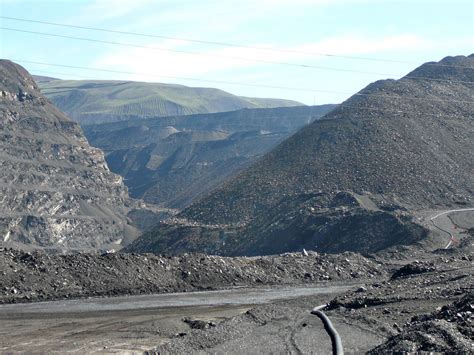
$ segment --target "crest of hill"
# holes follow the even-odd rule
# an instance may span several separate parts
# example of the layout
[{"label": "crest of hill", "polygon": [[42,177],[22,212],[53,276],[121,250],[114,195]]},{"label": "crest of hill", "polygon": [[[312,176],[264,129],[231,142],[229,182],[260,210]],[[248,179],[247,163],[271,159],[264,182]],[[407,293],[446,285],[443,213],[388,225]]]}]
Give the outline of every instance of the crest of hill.
[{"label": "crest of hill", "polygon": [[218,89],[210,88],[189,87],[181,85],[124,81],[88,80],[55,80],[40,82],[42,92],[59,108],[82,125],[86,125],[135,119],[231,111],[246,108],[264,108],[298,106],[303,104],[289,100],[240,97]]},{"label": "crest of hill", "polygon": [[36,81],[34,82],[40,83],[53,81],[57,80],[61,80],[62,79],[47,76],[37,75],[32,75],[32,78]]},{"label": "crest of hill", "polygon": [[473,117],[474,113],[474,55],[443,58],[439,63],[426,63],[399,80],[382,80],[371,84],[319,120],[305,127],[277,147],[249,168],[182,212],[182,217],[202,223],[216,224],[249,222],[255,214],[271,208],[284,198],[313,191],[351,191],[362,194],[366,192],[395,197],[399,204],[415,208],[440,206],[471,205],[474,186],[472,153],[474,149]]}]

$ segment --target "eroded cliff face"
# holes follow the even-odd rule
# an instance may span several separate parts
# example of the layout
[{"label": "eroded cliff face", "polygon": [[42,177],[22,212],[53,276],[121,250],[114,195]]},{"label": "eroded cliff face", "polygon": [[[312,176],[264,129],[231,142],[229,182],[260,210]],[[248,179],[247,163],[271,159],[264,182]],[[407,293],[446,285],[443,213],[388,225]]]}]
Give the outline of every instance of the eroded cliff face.
[{"label": "eroded cliff face", "polygon": [[115,245],[119,246],[138,234],[137,229],[131,225],[126,216],[128,211],[135,203],[129,200],[127,190],[119,176],[110,172],[101,151],[89,145],[77,123],[70,120],[42,95],[33,79],[23,67],[6,60],[0,60],[0,242],[12,243],[17,242],[42,247],[87,249]]}]

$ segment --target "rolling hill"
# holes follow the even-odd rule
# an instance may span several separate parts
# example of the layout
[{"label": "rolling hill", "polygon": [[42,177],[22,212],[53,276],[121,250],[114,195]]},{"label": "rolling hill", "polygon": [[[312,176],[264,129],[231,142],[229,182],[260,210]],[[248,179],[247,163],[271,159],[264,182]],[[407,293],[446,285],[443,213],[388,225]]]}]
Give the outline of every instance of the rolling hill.
[{"label": "rolling hill", "polygon": [[474,55],[443,58],[440,62],[426,63],[399,80],[383,80],[372,83],[322,118],[303,128],[247,169],[186,209],[175,219],[162,223],[135,242],[128,250],[167,252],[202,251],[211,253],[253,255],[297,250],[303,247],[320,251],[338,252],[346,250],[371,252],[402,244],[411,244],[425,238],[427,231],[417,224],[410,211],[429,208],[444,208],[454,206],[471,206],[474,187],[474,164],[472,158],[474,147]]},{"label": "rolling hill", "polygon": [[82,125],[86,125],[135,119],[230,111],[246,108],[260,108],[298,106],[303,104],[294,101],[279,99],[264,99],[239,97],[218,89],[209,88],[189,87],[180,85],[124,81],[82,80],[48,80],[39,82],[42,93],[52,101],[56,106]]}]

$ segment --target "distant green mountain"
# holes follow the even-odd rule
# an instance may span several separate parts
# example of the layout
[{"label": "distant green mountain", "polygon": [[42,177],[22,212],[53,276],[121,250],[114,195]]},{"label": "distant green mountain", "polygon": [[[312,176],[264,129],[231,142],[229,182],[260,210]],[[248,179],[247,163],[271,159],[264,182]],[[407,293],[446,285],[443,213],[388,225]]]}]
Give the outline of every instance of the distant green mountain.
[{"label": "distant green mountain", "polygon": [[58,107],[79,123],[85,125],[145,118],[220,112],[231,111],[246,108],[263,108],[301,106],[300,102],[280,99],[250,98],[237,96],[218,89],[208,88],[189,87],[180,85],[124,81],[82,80],[78,81],[72,80],[37,80],[42,92],[46,96]]}]

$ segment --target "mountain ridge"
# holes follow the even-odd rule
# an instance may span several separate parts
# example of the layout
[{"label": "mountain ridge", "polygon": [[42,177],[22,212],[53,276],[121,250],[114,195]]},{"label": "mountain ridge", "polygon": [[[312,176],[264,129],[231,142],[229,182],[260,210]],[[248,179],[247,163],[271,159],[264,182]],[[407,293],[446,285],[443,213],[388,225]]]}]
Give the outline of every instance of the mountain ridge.
[{"label": "mountain ridge", "polygon": [[[472,205],[474,188],[472,153],[474,149],[473,110],[474,83],[474,56],[445,57],[441,62],[422,65],[401,79],[377,81],[369,85],[324,116],[298,131],[248,168],[184,210],[174,219],[160,224],[137,240],[126,250],[169,252],[201,251],[229,255],[250,255],[292,251],[304,248],[325,252],[341,252],[345,250],[371,252],[399,244],[419,243],[428,235],[428,231],[419,225],[411,211],[430,208],[434,209]],[[410,79],[411,76],[430,72],[428,79]]]},{"label": "mountain ridge", "polygon": [[243,109],[236,111],[219,113],[143,119],[84,126],[85,134],[91,144],[102,149],[106,154],[106,159],[111,170],[122,175],[132,197],[142,198],[147,202],[166,207],[182,209],[197,197],[214,188],[226,178],[240,171],[304,125],[320,117],[334,107],[334,105],[302,106],[283,108],[259,109]]},{"label": "mountain ridge", "polygon": [[[442,115],[440,126],[442,133],[439,138],[452,134],[443,124],[443,120],[457,112],[460,117],[465,116],[462,123],[470,127],[469,113],[472,113],[472,105],[462,104],[460,100],[470,101],[472,97],[472,84],[461,84],[446,82],[416,81],[404,78],[397,81],[392,80],[378,81],[369,85],[318,121],[301,130],[288,140],[283,143],[244,173],[247,177],[240,176],[228,184],[236,184],[233,188],[233,196],[239,196],[237,191],[248,191],[249,186],[235,186],[246,177],[250,182],[256,169],[272,169],[279,172],[278,177],[267,176],[268,183],[257,184],[259,189],[279,191],[282,185],[287,186],[296,193],[309,189],[325,189],[370,191],[374,193],[388,193],[401,192],[396,189],[390,188],[391,182],[380,175],[376,170],[388,167],[398,168],[384,157],[391,154],[392,145],[383,144],[385,139],[400,143],[404,136],[410,136],[403,142],[407,144],[423,137],[423,143],[429,146],[431,159],[437,160],[435,152],[444,155],[446,161],[458,160],[457,165],[450,166],[446,171],[456,169],[464,178],[458,177],[456,185],[440,177],[451,191],[456,190],[456,186],[465,186],[470,175],[468,167],[456,166],[469,161],[468,149],[460,150],[446,144],[442,147],[449,152],[439,152],[439,145],[435,140],[438,132],[429,126],[433,121],[425,122],[421,119],[407,121],[403,127],[398,127],[395,118],[406,120],[410,115],[420,118],[429,116],[436,119],[436,115]],[[409,159],[416,159],[418,147],[412,144],[410,153],[398,144],[397,158],[405,158],[404,165],[424,175],[422,180],[416,174],[406,175],[407,179],[403,181],[405,185],[414,184],[422,188],[430,179],[425,169],[420,168]],[[318,165],[313,168],[309,165],[308,171],[303,174],[314,151],[320,152],[335,146],[331,140],[336,140],[340,145],[350,141],[343,150],[337,150],[337,155],[331,154],[331,160],[315,160]],[[428,90],[436,90],[443,95],[449,95],[452,100],[449,107],[442,105],[435,106],[436,101],[425,100],[418,101],[416,95]],[[361,149],[369,144],[377,144],[378,149],[383,149],[383,155],[376,151],[358,157],[354,155],[352,159],[357,159],[357,164],[348,163],[345,154],[354,152],[354,148]],[[461,139],[460,145],[472,146],[472,141],[468,135],[472,135],[472,128],[456,131],[456,139]],[[306,154],[305,159],[288,162],[290,152],[296,147],[302,147],[300,154]],[[426,197],[419,195],[414,198],[415,188],[410,187],[406,202],[413,203]],[[288,181],[282,182],[283,177],[290,180],[296,170],[297,186],[293,189]],[[385,108],[392,119],[379,120],[382,111],[376,111]],[[367,130],[385,134],[384,139],[376,135],[368,136],[363,133]],[[465,197],[471,199],[474,188],[466,186]],[[187,209],[185,216],[192,219],[197,216],[192,209]],[[394,94],[412,95],[409,100],[395,98]],[[204,208],[205,198],[196,204],[196,209]],[[467,62],[474,66],[474,56],[464,57]],[[376,167],[366,163],[374,158],[378,159]],[[236,209],[221,206],[227,213],[232,209],[237,217]],[[424,103],[423,112],[415,109]],[[452,123],[456,129],[459,122],[454,119]],[[428,172],[434,168],[425,163]],[[312,136],[321,137],[318,141],[313,141]],[[370,141],[362,143],[360,136]],[[210,223],[223,222],[219,220],[209,220]],[[362,168],[368,169],[365,173],[358,171]],[[411,91],[406,91],[407,80]],[[361,182],[366,179],[372,179],[369,183]],[[337,174],[338,181],[330,177]],[[349,110],[350,117],[343,118]],[[414,135],[413,130],[417,131],[420,135]],[[449,92],[454,86],[456,92]],[[390,89],[390,95],[383,94]],[[402,170],[397,173],[405,176]],[[313,145],[306,150],[306,145]],[[335,171],[336,164],[341,164]],[[345,168],[344,175],[340,170]],[[350,129],[358,129],[351,133]],[[268,164],[276,164],[272,168]],[[268,195],[263,192],[262,197]],[[379,96],[366,96],[374,94]],[[458,156],[464,152],[463,157]]]}]

